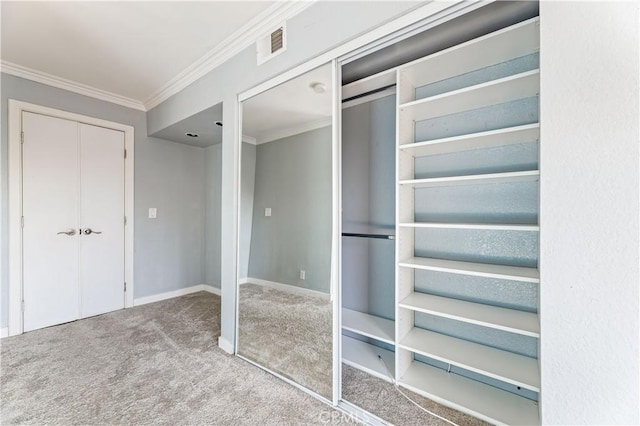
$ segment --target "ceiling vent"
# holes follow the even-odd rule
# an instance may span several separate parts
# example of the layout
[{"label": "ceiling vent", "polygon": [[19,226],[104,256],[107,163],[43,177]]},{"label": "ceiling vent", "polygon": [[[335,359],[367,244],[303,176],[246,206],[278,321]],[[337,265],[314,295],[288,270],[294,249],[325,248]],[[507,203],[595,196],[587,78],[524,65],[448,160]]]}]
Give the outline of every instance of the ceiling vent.
[{"label": "ceiling vent", "polygon": [[286,27],[284,23],[269,31],[270,32],[257,41],[257,63],[260,65],[265,62],[280,54],[286,50]]}]

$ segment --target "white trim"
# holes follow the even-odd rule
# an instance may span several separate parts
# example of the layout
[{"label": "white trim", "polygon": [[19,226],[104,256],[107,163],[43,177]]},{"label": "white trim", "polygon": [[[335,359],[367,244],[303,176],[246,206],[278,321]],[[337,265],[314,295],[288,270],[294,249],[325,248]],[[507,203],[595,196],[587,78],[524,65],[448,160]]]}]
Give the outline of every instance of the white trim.
[{"label": "white trim", "polygon": [[23,333],[23,321],[21,305],[22,299],[22,232],[21,227],[22,205],[22,157],[21,146],[22,112],[30,112],[112,129],[124,132],[127,155],[125,162],[125,214],[127,221],[125,228],[125,281],[127,285],[127,290],[125,296],[125,308],[133,306],[134,282],[134,156],[135,149],[134,127],[109,121],[15,100],[9,99],[8,123],[9,137],[8,155],[9,179],[8,191],[9,205],[9,221],[8,225],[9,233],[9,302],[8,306],[9,314],[9,336]]},{"label": "white trim", "polygon": [[317,121],[297,124],[289,127],[273,129],[263,132],[256,137],[257,145],[266,143],[285,138],[291,136],[326,127],[332,125],[332,118]]},{"label": "white trim", "polygon": [[314,391],[310,389],[305,387],[289,378],[282,375],[272,370],[267,367],[256,362],[240,354],[236,354],[236,356],[245,361],[260,369],[265,371],[270,374],[291,385],[313,397],[319,400],[323,403],[329,406],[332,406],[332,402],[325,397]]},{"label": "white trim", "polygon": [[147,304],[165,300],[182,296],[198,292],[203,291],[220,296],[220,289],[208,284],[202,284],[189,287],[145,297],[139,298],[134,299],[134,306],[139,306]]},{"label": "white trim", "polygon": [[8,327],[3,327],[5,328],[0,328],[0,338],[4,338],[9,336],[9,332]]},{"label": "white trim", "polygon": [[260,39],[269,29],[276,28],[314,3],[313,1],[305,1],[277,2],[250,21],[169,81],[148,98],[144,103],[147,110],[154,108],[167,99],[185,88]]},{"label": "white trim", "polygon": [[30,68],[3,60],[1,63],[1,71],[5,73],[61,89],[126,107],[142,111],[146,111],[144,104],[140,101],[103,90],[87,85]]},{"label": "white trim", "polygon": [[332,62],[333,89],[332,98],[332,232],[331,267],[331,291],[333,304],[332,309],[333,320],[332,324],[333,336],[333,396],[332,401],[334,406],[337,406],[342,398],[342,328],[342,308],[342,288],[341,284],[342,268],[341,238],[342,230],[342,166],[342,145],[341,141],[342,131],[342,111],[341,104],[342,98],[341,77],[341,64],[335,58]]},{"label": "white trim", "polygon": [[234,348],[233,344],[226,339],[221,336],[219,336],[218,341],[218,346],[224,351],[229,354],[233,355],[234,353]]},{"label": "white trim", "polygon": [[251,277],[239,280],[239,285],[248,284],[253,284],[267,287],[293,294],[297,294],[307,296],[318,298],[325,300],[330,300],[331,296],[330,294],[314,290],[304,288],[282,283],[275,282],[267,280],[259,279]]}]

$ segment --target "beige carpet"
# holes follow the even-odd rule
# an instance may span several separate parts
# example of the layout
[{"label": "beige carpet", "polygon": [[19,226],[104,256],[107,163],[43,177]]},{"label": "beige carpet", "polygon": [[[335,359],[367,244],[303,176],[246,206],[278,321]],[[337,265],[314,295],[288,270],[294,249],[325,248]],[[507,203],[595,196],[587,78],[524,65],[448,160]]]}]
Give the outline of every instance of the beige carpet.
[{"label": "beige carpet", "polygon": [[236,357],[225,354],[216,346],[219,333],[220,298],[203,292],[44,329],[1,340],[0,384],[1,424],[100,425],[131,424],[140,425],[202,425],[206,424],[243,425],[322,424],[333,411],[326,405],[269,374]]},{"label": "beige carpet", "polygon": [[[370,375],[357,369],[343,364],[342,369],[343,381],[342,385],[343,399],[356,405],[392,424],[405,426],[432,425],[451,426],[447,423],[423,411],[410,402],[396,390],[393,384]],[[400,390],[422,407],[461,426],[475,426],[488,425],[485,422],[452,409],[445,407],[419,395],[404,389]]]},{"label": "beige carpet", "polygon": [[239,328],[238,353],[243,356],[331,400],[332,396],[332,311],[331,302],[318,298],[277,290],[269,287],[252,284],[244,284],[240,286],[239,309]]}]

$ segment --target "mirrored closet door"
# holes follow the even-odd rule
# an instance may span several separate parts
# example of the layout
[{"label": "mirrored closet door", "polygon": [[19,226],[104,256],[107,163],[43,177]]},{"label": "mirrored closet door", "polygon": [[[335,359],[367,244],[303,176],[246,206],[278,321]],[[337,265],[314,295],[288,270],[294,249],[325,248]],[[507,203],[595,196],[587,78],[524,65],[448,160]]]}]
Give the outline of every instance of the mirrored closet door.
[{"label": "mirrored closet door", "polygon": [[242,357],[329,400],[333,400],[334,320],[332,281],[333,207],[333,69],[331,64],[326,64],[241,102],[241,175],[238,290],[237,354]]}]

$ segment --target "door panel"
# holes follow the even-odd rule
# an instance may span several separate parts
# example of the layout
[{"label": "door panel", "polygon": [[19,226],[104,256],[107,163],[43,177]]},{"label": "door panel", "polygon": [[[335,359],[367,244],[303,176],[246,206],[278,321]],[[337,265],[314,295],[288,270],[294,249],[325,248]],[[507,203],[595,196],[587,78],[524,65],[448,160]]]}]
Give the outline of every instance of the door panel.
[{"label": "door panel", "polygon": [[[123,132],[80,123],[80,158],[81,168],[80,227],[83,231],[80,242],[81,317],[96,315],[124,308],[124,189],[125,183],[124,136]],[[91,234],[86,234],[86,228],[93,230]]]},{"label": "door panel", "polygon": [[[76,122],[25,112],[22,117],[24,134],[23,157],[23,211],[24,219],[23,242],[23,299],[25,304],[24,319],[24,332],[74,320],[79,318],[78,282],[78,229],[79,201],[78,126]],[[70,229],[76,231],[73,236],[58,233]]]}]

